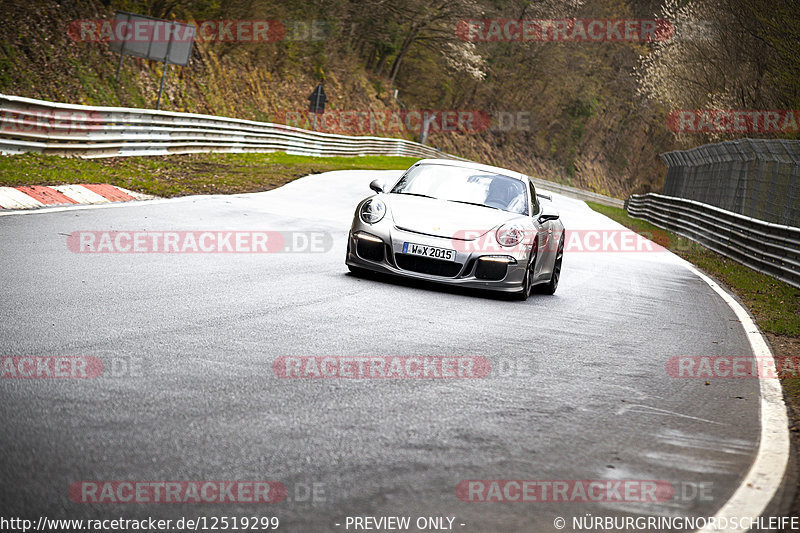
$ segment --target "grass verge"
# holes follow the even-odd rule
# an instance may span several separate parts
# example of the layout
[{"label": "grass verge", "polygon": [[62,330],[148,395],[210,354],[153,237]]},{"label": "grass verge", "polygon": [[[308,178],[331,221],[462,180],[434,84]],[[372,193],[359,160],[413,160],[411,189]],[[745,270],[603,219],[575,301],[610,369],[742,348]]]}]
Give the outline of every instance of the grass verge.
[{"label": "grass verge", "polygon": [[108,183],[139,192],[162,197],[170,197],[197,194],[231,194],[269,190],[306,175],[336,170],[399,170],[406,169],[419,159],[410,157],[378,156],[346,157],[314,157],[289,155],[282,152],[268,153],[211,153],[159,156],[85,159],[43,155],[33,153],[0,157],[0,186],[49,185],[91,183]]}]

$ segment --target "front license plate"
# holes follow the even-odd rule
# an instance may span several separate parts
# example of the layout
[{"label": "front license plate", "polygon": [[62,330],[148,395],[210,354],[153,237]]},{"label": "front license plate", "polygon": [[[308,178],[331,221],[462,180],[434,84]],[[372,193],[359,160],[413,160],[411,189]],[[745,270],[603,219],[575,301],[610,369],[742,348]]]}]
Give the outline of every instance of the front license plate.
[{"label": "front license plate", "polygon": [[451,249],[442,248],[405,242],[402,251],[405,254],[415,255],[449,261],[455,261],[456,257],[456,251]]}]

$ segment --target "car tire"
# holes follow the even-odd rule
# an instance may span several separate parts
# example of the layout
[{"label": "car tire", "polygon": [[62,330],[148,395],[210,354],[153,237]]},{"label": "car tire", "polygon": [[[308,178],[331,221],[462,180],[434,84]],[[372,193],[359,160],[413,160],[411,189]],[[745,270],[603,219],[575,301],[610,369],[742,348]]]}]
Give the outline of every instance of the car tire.
[{"label": "car tire", "polygon": [[536,292],[541,294],[552,295],[556,292],[560,278],[563,257],[564,249],[564,240],[563,237],[559,245],[554,262],[553,269],[549,282],[545,284],[539,285],[536,288]]},{"label": "car tire", "polygon": [[532,272],[535,268],[536,254],[536,244],[534,244],[534,248],[531,253],[532,255],[528,262],[524,278],[522,284],[522,290],[515,294],[515,298],[520,301],[526,301],[532,292],[533,288],[532,281]]}]

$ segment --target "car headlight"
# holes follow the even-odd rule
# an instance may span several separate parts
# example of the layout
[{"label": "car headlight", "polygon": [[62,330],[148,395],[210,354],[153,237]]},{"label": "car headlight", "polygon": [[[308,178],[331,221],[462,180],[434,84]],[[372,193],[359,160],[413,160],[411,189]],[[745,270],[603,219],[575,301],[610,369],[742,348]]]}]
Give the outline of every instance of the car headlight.
[{"label": "car headlight", "polygon": [[509,225],[504,225],[499,228],[496,233],[496,237],[499,244],[505,247],[510,247],[518,245],[524,237],[525,233],[523,228],[517,224],[511,224]]},{"label": "car headlight", "polygon": [[373,224],[379,222],[384,216],[386,212],[386,205],[381,199],[373,198],[366,201],[361,208],[359,214],[362,221],[368,224]]}]

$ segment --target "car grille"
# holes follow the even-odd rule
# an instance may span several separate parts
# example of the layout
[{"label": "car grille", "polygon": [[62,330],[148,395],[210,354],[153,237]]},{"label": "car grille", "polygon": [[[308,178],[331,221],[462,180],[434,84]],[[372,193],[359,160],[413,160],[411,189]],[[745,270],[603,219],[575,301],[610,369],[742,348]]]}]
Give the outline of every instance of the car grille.
[{"label": "car grille", "polygon": [[454,262],[399,253],[395,255],[396,265],[401,269],[431,275],[446,277],[455,277],[461,270],[462,264]]}]

